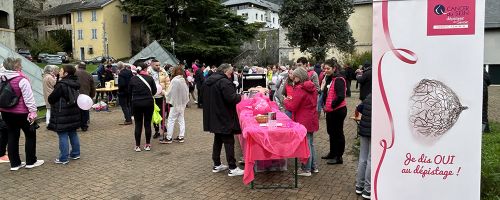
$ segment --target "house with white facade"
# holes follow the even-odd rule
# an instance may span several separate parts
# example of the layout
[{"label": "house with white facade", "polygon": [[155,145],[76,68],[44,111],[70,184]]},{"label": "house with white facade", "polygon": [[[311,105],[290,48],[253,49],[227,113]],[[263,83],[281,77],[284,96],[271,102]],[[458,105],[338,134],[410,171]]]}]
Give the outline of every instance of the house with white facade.
[{"label": "house with white facade", "polygon": [[279,21],[279,11],[282,6],[263,0],[229,0],[222,3],[224,5],[237,14],[237,15],[246,17],[246,23],[266,23],[265,27],[273,29],[279,29],[280,26]]},{"label": "house with white facade", "polygon": [[15,50],[15,38],[14,21],[14,17],[13,0],[1,0],[0,3],[0,43],[4,44],[4,45],[12,50]]}]

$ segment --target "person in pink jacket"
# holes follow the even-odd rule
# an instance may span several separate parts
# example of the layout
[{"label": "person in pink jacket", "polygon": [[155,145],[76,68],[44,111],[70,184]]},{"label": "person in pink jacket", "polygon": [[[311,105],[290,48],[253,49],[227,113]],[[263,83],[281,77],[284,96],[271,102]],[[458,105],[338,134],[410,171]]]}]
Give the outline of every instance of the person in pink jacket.
[{"label": "person in pink jacket", "polygon": [[[11,171],[16,171],[24,167],[30,169],[44,164],[44,160],[37,160],[36,153],[36,128],[31,127],[35,122],[37,115],[37,108],[30,82],[22,72],[21,59],[8,57],[3,61],[4,68],[0,69],[0,82],[8,81],[14,92],[18,98],[17,104],[11,107],[5,108],[0,108],[1,115],[7,126],[8,136],[8,155],[11,166]],[[25,137],[25,146],[26,162],[22,162],[19,155],[19,145],[20,131],[23,130]]]},{"label": "person in pink jacket", "polygon": [[301,124],[304,125],[307,130],[307,137],[310,154],[307,164],[303,165],[301,170],[297,175],[304,176],[311,176],[311,172],[319,173],[316,163],[316,156],[313,139],[313,133],[319,130],[319,121],[317,111],[317,91],[314,83],[309,80],[307,71],[302,68],[298,68],[293,71],[294,85],[293,94],[284,100],[284,104],[286,109],[292,112],[292,120]]}]

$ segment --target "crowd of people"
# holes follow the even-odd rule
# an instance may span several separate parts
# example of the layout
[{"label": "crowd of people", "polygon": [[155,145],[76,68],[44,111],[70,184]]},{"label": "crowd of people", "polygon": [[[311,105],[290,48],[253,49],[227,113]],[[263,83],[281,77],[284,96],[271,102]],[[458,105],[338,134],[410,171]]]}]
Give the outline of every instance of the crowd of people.
[{"label": "crowd of people", "polygon": [[[314,137],[319,128],[319,119],[323,113],[326,119],[326,131],[329,137],[328,153],[320,157],[327,160],[328,165],[342,164],[345,147],[344,122],[347,115],[347,98],[351,96],[351,82],[355,79],[360,86],[359,104],[355,111],[362,114],[358,129],[360,137],[360,151],[355,191],[366,199],[370,199],[370,166],[372,78],[371,64],[367,62],[357,70],[347,64],[343,66],[334,58],[312,65],[302,56],[291,66],[246,67],[237,72],[231,64],[223,64],[218,67],[202,64],[196,59],[189,68],[183,63],[176,65],[164,64],[154,58],[137,61],[132,65],[119,62],[113,65],[104,59],[97,71],[99,84],[103,86],[105,82],[117,78],[118,92],[107,94],[109,100],[117,98],[125,119],[120,125],[134,125],[135,152],[152,151],[152,139],[158,139],[160,144],[169,144],[173,142],[183,143],[186,137],[185,110],[191,101],[203,110],[203,130],[214,134],[212,157],[213,163],[212,171],[216,173],[228,170],[228,176],[240,176],[245,172],[236,165],[235,152],[235,134],[242,133],[236,110],[236,106],[242,99],[240,90],[243,73],[266,73],[270,99],[278,103],[286,115],[306,128],[308,145],[311,153],[307,162],[303,164],[298,176],[310,176],[314,173],[319,173]],[[12,172],[23,168],[34,168],[44,164],[44,160],[38,160],[36,154],[37,109],[29,79],[22,71],[21,59],[7,58],[0,69],[0,82],[2,86],[0,108],[2,119],[0,123],[0,163],[10,162]],[[96,97],[96,85],[91,75],[87,72],[85,62],[75,66],[71,65],[56,66],[47,64],[43,71],[43,92],[47,110],[46,117],[47,129],[56,132],[58,136],[60,153],[54,161],[57,164],[65,164],[80,158],[80,145],[77,128],[84,132],[89,129],[90,112],[79,108],[77,101],[80,94],[84,94],[92,98]],[[22,162],[19,155],[19,141],[21,129],[25,135],[26,162]],[[222,163],[220,157],[223,145],[225,149],[227,165]],[[178,136],[174,137],[175,122],[180,128]],[[487,119],[483,119],[484,129],[489,129]],[[145,142],[141,146],[143,131],[145,136]],[[485,72],[485,89],[488,83]]]}]

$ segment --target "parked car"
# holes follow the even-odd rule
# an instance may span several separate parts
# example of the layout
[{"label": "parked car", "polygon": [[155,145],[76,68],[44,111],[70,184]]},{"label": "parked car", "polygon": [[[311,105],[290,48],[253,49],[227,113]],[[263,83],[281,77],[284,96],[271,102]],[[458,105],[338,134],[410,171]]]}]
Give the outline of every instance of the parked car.
[{"label": "parked car", "polygon": [[31,61],[33,61],[33,59],[32,55],[31,55],[29,50],[21,49],[18,51],[18,53],[27,59]]},{"label": "parked car", "polygon": [[88,64],[100,64],[103,58],[106,58],[104,59],[110,60],[114,62],[116,60],[112,57],[103,56],[100,56],[96,57],[92,59],[88,60],[84,60],[85,63]]},{"label": "parked car", "polygon": [[58,54],[61,58],[64,64],[65,63],[69,63],[70,59],[67,53],[65,52],[57,52],[57,56]]},{"label": "parked car", "polygon": [[40,63],[45,62],[45,60],[48,54],[49,55],[48,53],[39,53],[37,59],[38,62]]},{"label": "parked car", "polygon": [[58,65],[62,64],[63,61],[62,60],[60,56],[58,55],[47,55],[44,61],[45,63],[50,64]]}]

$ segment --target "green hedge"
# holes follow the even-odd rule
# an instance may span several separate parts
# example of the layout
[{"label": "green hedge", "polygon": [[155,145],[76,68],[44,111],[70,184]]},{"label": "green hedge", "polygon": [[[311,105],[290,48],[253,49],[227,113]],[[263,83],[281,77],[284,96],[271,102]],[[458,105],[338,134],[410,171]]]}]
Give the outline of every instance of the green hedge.
[{"label": "green hedge", "polygon": [[487,133],[483,134],[482,145],[481,182],[481,199],[486,200],[500,200],[500,123],[490,123],[491,133]]}]

